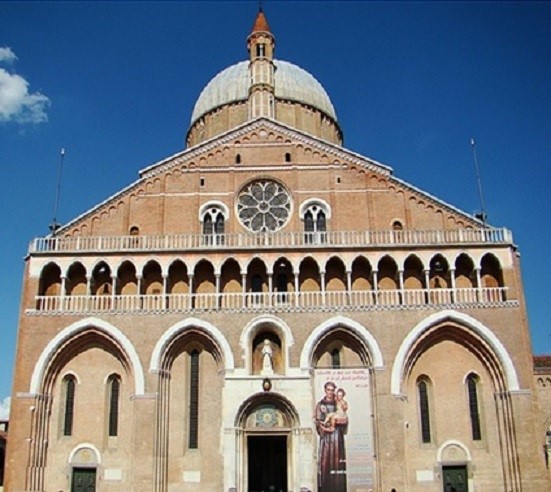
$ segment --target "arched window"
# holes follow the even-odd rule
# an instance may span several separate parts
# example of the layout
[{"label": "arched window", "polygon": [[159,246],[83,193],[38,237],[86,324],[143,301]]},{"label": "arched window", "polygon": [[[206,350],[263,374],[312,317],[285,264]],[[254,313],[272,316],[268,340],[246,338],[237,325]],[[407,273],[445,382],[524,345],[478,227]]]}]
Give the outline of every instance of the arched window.
[{"label": "arched window", "polygon": [[213,233],[213,225],[212,218],[210,215],[206,215],[203,221],[203,234],[206,235],[212,235]]},{"label": "arched window", "polygon": [[300,208],[300,215],[304,223],[305,241],[308,244],[318,244],[326,242],[327,220],[330,216],[330,209],[328,204],[324,201],[320,199],[310,199],[303,203]]},{"label": "arched window", "polygon": [[217,245],[224,244],[225,222],[228,216],[228,209],[224,204],[216,202],[203,205],[200,210],[200,220],[202,221],[203,243],[207,245]]},{"label": "arched window", "polygon": [[402,221],[396,220],[392,223],[392,229],[395,231],[401,231],[403,230],[403,226],[401,222]]},{"label": "arched window", "polygon": [[109,403],[108,424],[108,436],[113,437],[118,435],[119,410],[120,390],[120,378],[116,375],[111,375],[108,380]]},{"label": "arched window", "polygon": [[472,435],[472,439],[476,441],[481,440],[481,431],[479,410],[478,395],[477,387],[478,385],[478,379],[476,375],[470,374],[467,378],[467,385],[469,404],[469,413],[471,425]]},{"label": "arched window", "polygon": [[420,421],[421,437],[422,443],[431,443],[431,438],[430,414],[429,407],[429,393],[428,395],[429,388],[428,382],[424,379],[420,379],[417,384],[418,393],[419,409]]},{"label": "arched window", "polygon": [[256,56],[259,57],[264,57],[265,55],[265,45],[263,44],[258,44],[256,47]]},{"label": "arched window", "polygon": [[67,375],[63,380],[64,403],[63,426],[63,436],[71,436],[73,431],[74,412],[75,392],[75,377],[72,375]]},{"label": "arched window", "polygon": [[[309,233],[314,231],[314,222],[312,213],[309,211],[305,213],[304,220],[304,229],[306,233]],[[308,239],[310,236],[307,235],[307,242],[309,242]]]},{"label": "arched window", "polygon": [[190,366],[189,389],[189,434],[188,445],[190,449],[198,449],[198,420],[199,400],[198,402],[199,394],[199,351],[195,349],[190,353]]}]

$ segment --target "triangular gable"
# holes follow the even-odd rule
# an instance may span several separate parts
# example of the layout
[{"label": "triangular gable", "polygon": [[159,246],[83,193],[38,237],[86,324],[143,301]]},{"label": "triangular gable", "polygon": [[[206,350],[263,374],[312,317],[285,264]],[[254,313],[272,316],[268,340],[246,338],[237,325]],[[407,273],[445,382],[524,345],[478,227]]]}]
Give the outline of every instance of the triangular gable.
[{"label": "triangular gable", "polygon": [[171,157],[144,169],[140,171],[140,176],[149,178],[182,164],[188,160],[196,158],[204,153],[217,148],[222,145],[229,144],[253,131],[263,129],[279,133],[287,138],[311,147],[332,156],[336,159],[345,160],[351,164],[355,164],[378,173],[388,175],[392,174],[392,167],[361,155],[345,148],[304,132],[295,129],[280,122],[265,117],[261,117],[245,123],[233,129],[212,138]]},{"label": "triangular gable", "polygon": [[319,151],[339,161],[370,171],[383,176],[389,181],[430,202],[439,207],[460,215],[474,225],[482,225],[482,223],[471,215],[444,201],[394,176],[391,167],[335,144],[331,143],[268,118],[262,117],[243,124],[233,129],[194,146],[167,157],[139,171],[140,178],[129,185],[78,216],[60,228],[56,234],[65,232],[80,221],[90,216],[103,207],[115,202],[147,180],[180,166],[224,145],[228,145],[252,132],[263,129],[278,133],[287,139]]}]

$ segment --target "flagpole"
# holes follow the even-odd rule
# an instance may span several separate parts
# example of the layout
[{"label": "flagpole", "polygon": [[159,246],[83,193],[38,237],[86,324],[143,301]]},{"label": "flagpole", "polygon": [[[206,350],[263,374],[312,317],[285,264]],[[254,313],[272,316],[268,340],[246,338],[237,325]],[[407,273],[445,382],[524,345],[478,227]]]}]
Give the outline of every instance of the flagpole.
[{"label": "flagpole", "polygon": [[53,219],[52,222],[49,226],[51,233],[55,235],[56,231],[62,226],[57,222],[57,216],[61,187],[61,183],[63,168],[64,158],[65,154],[65,150],[63,147],[60,152],[60,163],[58,171],[58,175],[55,200],[54,205]]},{"label": "flagpole", "polygon": [[477,185],[479,197],[481,212],[475,215],[475,217],[479,218],[482,222],[485,227],[486,223],[487,215],[485,211],[485,206],[482,188],[482,184],[476,151],[476,141],[472,137],[470,141],[473,153],[473,159],[477,180]]}]

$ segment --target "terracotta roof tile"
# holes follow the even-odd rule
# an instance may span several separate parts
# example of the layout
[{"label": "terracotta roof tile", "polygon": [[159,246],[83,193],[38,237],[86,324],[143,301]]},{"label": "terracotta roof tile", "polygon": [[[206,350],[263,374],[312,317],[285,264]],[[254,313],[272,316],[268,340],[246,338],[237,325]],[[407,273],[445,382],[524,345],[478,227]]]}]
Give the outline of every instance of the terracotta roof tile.
[{"label": "terracotta roof tile", "polygon": [[253,23],[252,33],[257,32],[271,32],[271,31],[266,18],[262,10],[263,9],[260,9],[255,20],[254,25]]}]

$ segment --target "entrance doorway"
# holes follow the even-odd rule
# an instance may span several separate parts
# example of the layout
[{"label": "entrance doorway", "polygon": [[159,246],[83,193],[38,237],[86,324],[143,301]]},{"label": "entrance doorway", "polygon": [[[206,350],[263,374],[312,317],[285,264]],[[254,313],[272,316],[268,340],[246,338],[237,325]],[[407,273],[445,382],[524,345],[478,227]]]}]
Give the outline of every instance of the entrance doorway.
[{"label": "entrance doorway", "polygon": [[466,466],[444,466],[442,475],[443,477],[443,492],[468,492],[468,487],[467,470]]},{"label": "entrance doorway", "polygon": [[287,436],[263,436],[248,436],[247,442],[248,452],[248,492],[287,492]]},{"label": "entrance doorway", "polygon": [[71,490],[71,492],[96,492],[96,468],[73,468]]}]

